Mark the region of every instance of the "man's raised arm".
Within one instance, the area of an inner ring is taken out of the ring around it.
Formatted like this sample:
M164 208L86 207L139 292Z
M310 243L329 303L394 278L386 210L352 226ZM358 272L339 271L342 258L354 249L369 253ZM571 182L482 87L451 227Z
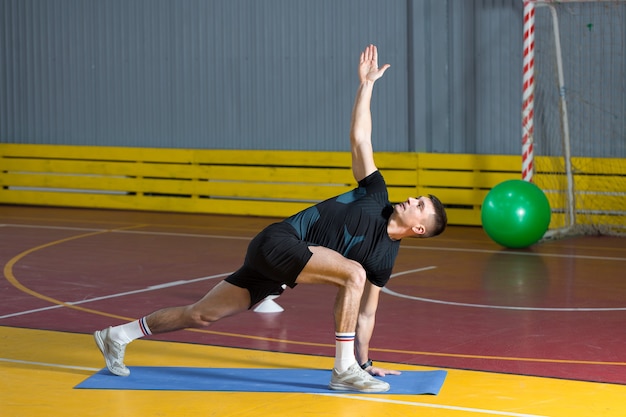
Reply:
M377 170L374 160L372 142L372 121L370 105L375 81L379 79L390 66L388 63L378 69L378 54L376 46L369 44L361 54L358 69L358 74L360 83L357 92L352 114L350 137L351 142L352 164L353 173L356 180L359 181Z

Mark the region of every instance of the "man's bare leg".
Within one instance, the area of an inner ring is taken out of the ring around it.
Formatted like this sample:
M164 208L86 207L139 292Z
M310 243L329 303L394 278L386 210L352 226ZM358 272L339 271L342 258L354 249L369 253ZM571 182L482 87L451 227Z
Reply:
M306 284L330 284L339 288L335 303L334 312L336 331L341 332L355 332L360 302L366 279L366 275L362 266L357 262L346 258L337 252L327 248L318 246L311 246L310 249L313 255L295 282Z
M202 299L191 305L178 307L165 308L152 313L146 317L147 324L153 335L189 328L203 328L220 319L229 316L245 311L249 308L250 302L250 296L248 290L243 288L238 287L225 281L222 281L206 294Z
M360 264L344 257L335 251L322 247L311 246L310 249L313 255L297 279L296 283L309 284L328 284L337 286L338 290L334 307L336 346L335 363L330 384L330 389L369 392L385 392L390 388L388 383L376 379L360 367L356 360L354 349L354 341L359 308L366 280L366 273Z
M219 319L239 313L248 309L250 302L249 290L238 287L223 280L197 302L191 305L161 309L141 319L122 325L108 328L94 333L95 340L104 357L108 369L114 374L125 377L131 373L124 364L125 347L129 343L138 338L152 334L157 334L190 328L197 328L206 327Z

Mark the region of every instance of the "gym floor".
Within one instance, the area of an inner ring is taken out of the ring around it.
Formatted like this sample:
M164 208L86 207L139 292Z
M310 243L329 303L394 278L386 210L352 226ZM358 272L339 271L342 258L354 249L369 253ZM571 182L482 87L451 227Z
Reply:
M74 388L105 366L92 338L93 331L143 316L159 308L192 303L241 264L249 240L273 219L186 214L50 208L0 205L0 259L3 269L0 291L0 413L3 417L71 415L86 416L187 416L200 413L215 416L402 416L417 414L424 416L626 416L626 239L614 237L576 237L545 242L523 250L505 250L490 240L479 227L451 227L437 239L404 239L392 278L381 297L371 355L376 362L398 370L445 370L449 373L438 395L231 392L180 390L90 390ZM130 366L177 366L207 368L279 368L331 369L334 359L333 307L335 291L332 287L302 285L285 291L276 301L285 310L277 313L248 312L221 321L204 330L188 330L137 340L127 348L126 363Z

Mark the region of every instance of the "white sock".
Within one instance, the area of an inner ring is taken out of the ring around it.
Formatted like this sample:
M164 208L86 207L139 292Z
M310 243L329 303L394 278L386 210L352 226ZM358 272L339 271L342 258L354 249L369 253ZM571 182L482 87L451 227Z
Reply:
M334 368L339 372L343 372L356 362L354 351L354 345L355 333L344 333L336 332L336 351Z
M110 337L116 342L122 344L127 344L136 339L152 334L146 322L145 316L144 318L118 326L112 327L110 331Z

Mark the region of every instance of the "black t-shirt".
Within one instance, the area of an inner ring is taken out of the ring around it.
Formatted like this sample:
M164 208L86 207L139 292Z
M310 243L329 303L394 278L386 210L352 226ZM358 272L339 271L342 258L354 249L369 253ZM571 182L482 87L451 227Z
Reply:
M390 277L400 243L391 239L387 232L387 223L393 209L388 199L388 193L384 179L378 170L359 182L358 187L348 192L319 203L284 220L293 226L301 239L313 245L323 246L335 250L347 258L357 261L365 268L369 282L380 287L384 286Z

